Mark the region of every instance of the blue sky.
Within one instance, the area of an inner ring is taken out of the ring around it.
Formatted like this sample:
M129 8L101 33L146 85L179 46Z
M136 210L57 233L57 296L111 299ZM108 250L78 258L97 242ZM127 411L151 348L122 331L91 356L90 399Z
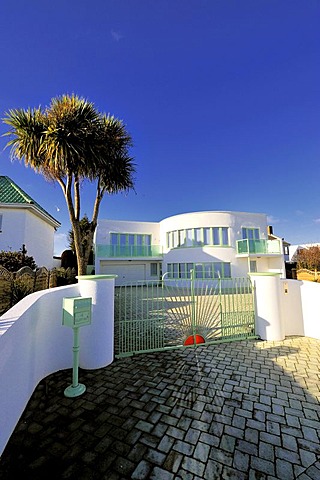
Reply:
M14 5L4 1L1 7L0 28L1 61L0 96L1 118L10 108L23 108L48 105L52 97L67 93L75 93L93 102L99 111L113 114L123 120L133 138L132 154L136 164L136 192L104 198L99 218L155 221L179 213L204 210L231 210L267 213L275 233L293 243L320 242L320 0L58 0L54 2L15 0ZM70 227L67 209L59 186L51 184L18 162L11 163L9 149L4 149L7 139L0 137L0 174L9 176L62 223L56 239L56 254L65 249L64 236ZM83 212L91 216L93 189L87 183L83 187ZM7 125L0 124L0 135L6 131Z

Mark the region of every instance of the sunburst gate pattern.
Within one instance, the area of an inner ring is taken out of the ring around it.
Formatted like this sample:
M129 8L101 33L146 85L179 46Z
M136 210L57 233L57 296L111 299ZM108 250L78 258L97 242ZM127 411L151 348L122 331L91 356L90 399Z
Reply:
M219 279L210 280L195 279L193 274L190 279L181 280L164 278L161 282L143 283L138 283L116 287L115 306L115 356L129 355L135 353L209 343L255 337L253 289L249 278Z

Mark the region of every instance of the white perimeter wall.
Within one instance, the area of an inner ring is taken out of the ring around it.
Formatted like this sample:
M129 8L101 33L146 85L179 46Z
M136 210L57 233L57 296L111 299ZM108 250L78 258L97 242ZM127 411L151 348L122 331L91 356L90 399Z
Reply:
M113 345L114 297L114 278L106 279L101 277L96 281L89 277L79 277L79 284L46 290L29 295L0 317L0 456L35 388L42 379L54 372L73 366L73 329L62 325L62 303L64 297L70 297L79 296L92 298L92 324L80 328L80 358L79 367L93 369L104 367L113 361ZM72 370L70 370L70 385L72 382ZM65 395L62 390L61 396Z
M277 275L274 276L265 274L250 274L252 280L255 287L256 313L256 321L257 333L264 340L276 341L281 340L288 336L305 336L315 338L320 340L320 284L306 281L282 279Z
M49 269L53 267L54 241L54 227L50 225L39 217L27 209L1 209L0 213L3 215L2 228L0 235L0 249L6 251L10 250L15 251L19 251L24 243L27 250L27 255L34 257L36 264L40 267L44 266Z

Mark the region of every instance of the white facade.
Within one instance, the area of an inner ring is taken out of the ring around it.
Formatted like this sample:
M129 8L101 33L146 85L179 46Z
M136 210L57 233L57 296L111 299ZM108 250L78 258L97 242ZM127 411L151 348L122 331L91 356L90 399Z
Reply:
M0 234L0 250L11 251L20 251L24 243L28 256L33 256L37 265L41 267L44 266L51 269L53 265L54 243L54 233L56 229L60 224L48 217L31 205L11 205L0 204L1 231Z
M118 274L116 284L138 281L156 280L165 272L169 278L189 278L191 268L195 269L197 278L225 278L246 276L248 272L274 272L285 276L285 272L282 243L281 239L277 240L268 240L267 218L265 214L238 212L224 212L209 211L181 214L166 218L159 222L139 222L107 220L99 221L95 238L95 265L96 273Z

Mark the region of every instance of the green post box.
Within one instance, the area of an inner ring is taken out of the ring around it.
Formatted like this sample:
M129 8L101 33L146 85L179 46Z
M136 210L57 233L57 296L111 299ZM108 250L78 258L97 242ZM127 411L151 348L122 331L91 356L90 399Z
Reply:
M83 326L90 325L91 323L92 299L83 297L68 297L63 299L63 311L62 324L71 327L74 333L73 352L73 381L71 385L65 389L64 393L66 397L76 397L84 393L86 389L85 385L78 383L79 348L79 328Z

